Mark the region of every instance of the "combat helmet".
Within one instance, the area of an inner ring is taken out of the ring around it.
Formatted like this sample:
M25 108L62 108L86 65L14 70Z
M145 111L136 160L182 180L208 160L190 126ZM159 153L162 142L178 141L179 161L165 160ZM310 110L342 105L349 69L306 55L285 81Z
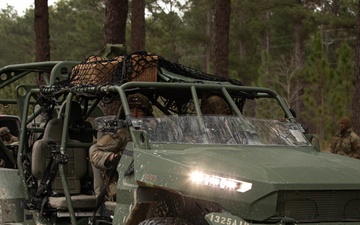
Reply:
M9 131L8 127L1 127L0 130L0 136L2 136L6 134L9 134L10 133L10 129Z
M139 93L134 93L136 94L129 95L127 98L130 109L133 108L139 108L143 110L144 110L146 116L152 115L153 110L152 107L152 106L148 98L145 96Z
M349 117L346 116L342 118L339 122L339 124L343 124L344 125L344 129L346 130L350 128L351 128L351 121Z
M143 110L146 116L152 116L152 112L153 112L152 106L148 98L145 96L139 93L135 93L128 96L127 99L129 106L130 110L132 108L138 108ZM125 119L125 115L124 113L123 106L120 106L117 116L117 118L121 119Z

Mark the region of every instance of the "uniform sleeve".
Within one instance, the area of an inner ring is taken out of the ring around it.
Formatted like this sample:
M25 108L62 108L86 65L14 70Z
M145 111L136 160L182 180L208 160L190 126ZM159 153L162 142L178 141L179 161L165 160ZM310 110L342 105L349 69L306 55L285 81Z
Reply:
M335 142L336 138L334 136L331 141L330 147L330 151L331 153L335 153Z
M12 136L11 141L11 143L19 142L19 141L18 137Z
M109 156L114 153L121 154L128 141L130 140L130 135L128 131L124 129L120 129L117 133L112 135L108 134L105 135L96 143L95 150L91 153L90 158L90 162L97 168L106 170L111 168L111 165L107 165L106 163Z
M107 169L106 165L106 161L110 154L111 156L112 152L107 151L104 149L100 147L96 146L94 151L91 153L90 157L90 161L96 168L101 169Z
M352 157L355 158L360 159L360 139L357 135L353 140L352 145Z

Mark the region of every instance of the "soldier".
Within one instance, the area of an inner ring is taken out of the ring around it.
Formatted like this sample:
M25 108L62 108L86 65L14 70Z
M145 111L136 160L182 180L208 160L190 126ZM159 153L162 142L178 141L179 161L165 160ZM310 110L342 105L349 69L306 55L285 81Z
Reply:
M11 134L9 129L7 127L3 127L1 128L0 129L0 136L5 145L9 145L14 143L19 142L19 139Z
M208 138L209 143L215 143L217 144L226 143L230 144L233 143L233 137L229 136L228 133L229 129L228 125L224 116L232 114L230 107L226 101L221 97L217 95L210 95L201 102L201 111L203 115L212 117L204 118L204 124L207 132L209 136ZM214 117L212 116L217 116L219 117Z
M228 104L222 97L215 95L211 95L201 102L201 110L202 114L207 115L231 115L231 110Z
M358 135L352 131L351 126L351 122L349 118L345 117L340 120L339 125L339 131L332 139L330 149L331 152L334 153L360 159L360 139Z
M106 134L99 139L96 144L90 156L90 160L93 165L94 166L102 171L102 176L106 190L106 201L116 201L116 183L118 176L116 169L118 163L121 157L123 151L129 141L131 141L131 137L129 132L127 128L120 128L114 133L110 134ZM146 96L136 93L127 97L132 117L135 118L142 118L146 116L152 115L152 107L149 100Z

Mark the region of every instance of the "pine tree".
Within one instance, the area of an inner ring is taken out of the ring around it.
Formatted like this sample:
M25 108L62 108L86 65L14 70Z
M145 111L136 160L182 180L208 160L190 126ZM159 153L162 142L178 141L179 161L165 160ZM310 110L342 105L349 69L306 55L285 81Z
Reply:
M131 6L131 52L141 51L145 50L145 0L133 0Z
M229 69L228 70L229 47L229 34L230 12L230 0L215 0L214 23L214 58L213 56L214 62L214 74L219 76L228 77L228 73Z
M301 112L308 123L310 133L314 133L318 134L320 140L323 141L325 138L326 122L328 119L330 110L332 110L333 105L329 104L330 99L329 94L334 90L331 86L332 82L332 71L327 60L325 52L323 46L322 42L321 35L318 34L314 40L311 47L311 51L306 60L304 69L305 75L304 80L306 81L306 85L304 89L304 93L303 98L306 111L305 112Z
M360 0L358 1L357 14L356 34L355 53L355 74L354 72L355 78L355 87L353 95L352 107L353 117L353 127L354 131L358 134L360 134L360 82Z

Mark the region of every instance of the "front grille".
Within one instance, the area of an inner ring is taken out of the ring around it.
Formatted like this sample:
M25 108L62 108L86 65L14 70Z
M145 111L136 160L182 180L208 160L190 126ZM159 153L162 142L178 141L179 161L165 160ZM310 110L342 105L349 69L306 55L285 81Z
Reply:
M360 221L360 190L344 191L338 190L336 191L280 191L278 194L276 216L282 217L286 217L294 219L298 222L309 222L332 221Z

